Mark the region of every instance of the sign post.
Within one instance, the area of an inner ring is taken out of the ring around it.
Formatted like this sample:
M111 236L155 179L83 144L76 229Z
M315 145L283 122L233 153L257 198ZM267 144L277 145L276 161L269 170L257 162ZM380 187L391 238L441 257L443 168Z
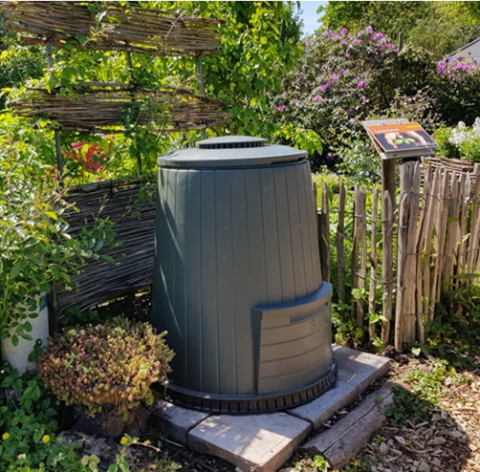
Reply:
M387 190L391 198L392 204L395 210L396 194L395 173L397 160L417 158L424 156L435 155L434 149L438 145L418 122L410 122L406 119L402 118L396 119L388 119L365 121L361 123L366 130L381 158L382 180L382 196Z

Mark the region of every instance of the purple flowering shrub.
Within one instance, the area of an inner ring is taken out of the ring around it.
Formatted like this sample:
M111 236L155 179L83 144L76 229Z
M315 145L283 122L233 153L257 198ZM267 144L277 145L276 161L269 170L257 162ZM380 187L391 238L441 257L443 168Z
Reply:
M468 126L472 124L480 109L480 70L460 57L448 62L435 62L429 52L407 45L400 52L388 37L368 26L364 30L351 34L344 28L340 32L326 31L317 37L306 42L303 56L297 69L284 77L282 93L274 98L273 121L284 126L292 126L311 130L319 135L323 144L323 154L312 156L314 165L338 163L342 171L356 177L363 174L368 182L377 171L377 166L369 162L376 157L375 151L370 152L368 137L359 122L366 119L386 117L401 117L420 122L431 133L442 123L451 126L463 120ZM358 155L360 151L368 156Z
M341 134L349 134L359 127L359 121L368 117L373 110L388 108L391 99L394 95L395 73L394 65L398 52L394 44L383 34L368 28L352 35L344 28L339 34L329 30L307 43L300 67L285 78L282 94L276 98L275 113L276 119L285 123L297 123L320 134L324 143L324 155L328 156L335 146Z
M432 81L431 95L434 101L435 110L440 114L443 122L449 126L452 126L461 121L468 125L472 125L479 114L480 106L480 69L475 65L470 63L462 57L458 57L448 62L442 61L438 61L436 74Z

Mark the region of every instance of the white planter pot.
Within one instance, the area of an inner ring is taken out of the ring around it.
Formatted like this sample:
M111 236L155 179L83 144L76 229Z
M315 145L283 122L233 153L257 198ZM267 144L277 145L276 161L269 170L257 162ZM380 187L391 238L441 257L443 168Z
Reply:
M49 322L47 298L46 294L36 297L38 317L28 319L32 326L32 330L29 334L32 336L32 340L25 340L19 336L19 343L16 347L11 343L11 337L7 338L1 342L2 355L2 359L10 364L14 368L18 370L20 374L30 371L36 371L37 367L35 363L28 361L28 356L32 351L35 344L38 339L42 340L42 345L46 344L49 333Z

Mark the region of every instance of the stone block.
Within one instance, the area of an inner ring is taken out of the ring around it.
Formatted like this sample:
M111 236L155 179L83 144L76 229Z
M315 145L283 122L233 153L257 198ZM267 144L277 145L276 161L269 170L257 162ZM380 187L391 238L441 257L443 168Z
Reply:
M334 387L318 398L308 403L292 409L287 412L293 415L310 422L316 430L331 417L336 411L349 405L355 401L375 379L384 375L388 372L390 365L389 360L383 357L361 352L343 347L334 346L333 350L336 359L338 376L337 381Z
M197 452L214 455L224 459L235 465L245 472L274 472L288 460L297 446L311 431L311 426L308 422L284 413L265 414L236 416L226 415L210 416L189 432L188 439L189 448Z
M160 432L164 434L173 440L187 446L188 438L188 432L209 416L209 413L191 410L177 406L169 402L161 400L156 403L152 417L153 426Z
M333 351L337 363L338 375L338 381L354 385L359 387L361 393L376 379L386 374L390 368L390 359L376 355L358 351L340 346L334 346Z

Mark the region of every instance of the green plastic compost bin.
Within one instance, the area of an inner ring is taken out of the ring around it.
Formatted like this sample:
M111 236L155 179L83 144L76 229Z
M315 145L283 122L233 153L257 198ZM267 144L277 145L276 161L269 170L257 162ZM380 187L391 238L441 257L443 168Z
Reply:
M241 136L202 140L197 148L184 149L159 157L155 265L153 296L153 320L158 329L168 331L167 342L175 352L168 390L173 401L184 406L202 410L233 413L280 410L306 402L318 396L333 384L336 372L331 343L331 284L322 281L319 259L315 207L312 194L311 172L306 152L282 145L265 145L265 139Z

